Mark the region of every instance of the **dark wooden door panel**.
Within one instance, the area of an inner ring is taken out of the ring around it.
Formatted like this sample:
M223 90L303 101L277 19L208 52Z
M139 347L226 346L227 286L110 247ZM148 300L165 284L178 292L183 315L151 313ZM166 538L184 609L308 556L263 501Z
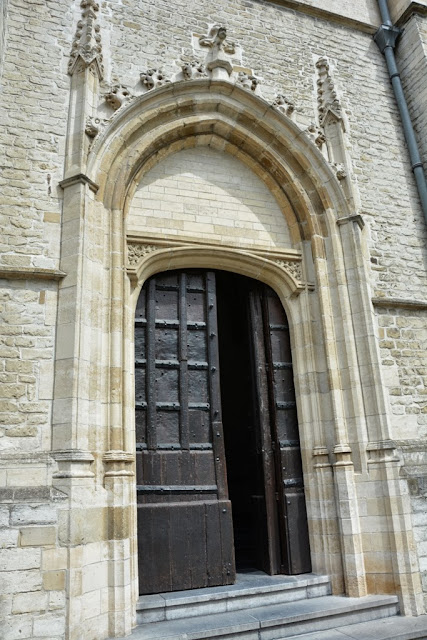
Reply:
M153 593L233 583L235 578L231 506L228 500L219 389L219 374L215 278L214 273L173 272L151 277L141 292L137 307L135 323L135 382L136 404L138 534L140 593Z
M293 379L289 329L285 312L277 295L269 287L264 287L263 296L263 303L266 343L266 355L269 383L271 420L276 456L276 475L279 519L282 553L282 570L288 574L298 574L311 571L311 563L300 448L295 393Z

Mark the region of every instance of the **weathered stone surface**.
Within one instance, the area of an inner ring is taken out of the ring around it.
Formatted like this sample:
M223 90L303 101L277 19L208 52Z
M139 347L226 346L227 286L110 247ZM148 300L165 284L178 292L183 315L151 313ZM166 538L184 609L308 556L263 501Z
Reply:
M48 505L33 506L25 505L18 505L11 508L11 524L19 526L34 524L48 524L56 522L56 510Z

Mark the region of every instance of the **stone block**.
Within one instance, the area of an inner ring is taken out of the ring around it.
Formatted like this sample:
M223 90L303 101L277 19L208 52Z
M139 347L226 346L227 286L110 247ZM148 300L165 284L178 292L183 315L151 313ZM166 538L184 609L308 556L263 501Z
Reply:
M56 522L56 509L48 505L31 506L27 505L17 505L12 507L11 514L11 524L18 526L36 524L50 524Z
M55 571L51 571L43 572L43 588L47 591L62 591L65 587L65 580L66 574L65 570L59 570Z
M18 538L19 534L18 530L14 529L0 529L0 549L10 548L17 547L18 543Z
M24 613L45 611L47 605L48 597L46 593L41 591L39 592L32 592L16 594L13 598L12 613L15 614L20 614Z
M40 567L40 551L37 549L21 549L18 548L14 549L0 549L0 571L13 571L34 569Z
M0 528L9 526L9 517L10 511L8 506L0 506Z
M29 527L20 529L20 536L19 543L21 547L30 546L47 546L54 545L56 541L56 531L55 527L49 526L44 527Z
M32 570L30 571L18 571L2 572L1 577L2 594L9 594L40 590L42 585L42 578L39 570Z
M2 627L1 628L3 636L2 637L6 640L19 640L22 638L32 638L32 618L25 614L23 615L15 615L2 623Z
M42 549L42 563L41 567L43 571L50 571L64 569L67 567L67 555L68 553L66 548L55 548L51 549Z
M90 565L82 568L82 588L83 594L94 590L98 590L107 586L108 586L108 562L102 562L102 563Z
M33 632L35 637L44 637L49 638L55 636L63 636L65 629L65 616L46 615L46 616L35 618L34 621Z
M56 610L64 608L66 600L65 595L65 591L50 591L49 594L49 604L48 606L49 610Z

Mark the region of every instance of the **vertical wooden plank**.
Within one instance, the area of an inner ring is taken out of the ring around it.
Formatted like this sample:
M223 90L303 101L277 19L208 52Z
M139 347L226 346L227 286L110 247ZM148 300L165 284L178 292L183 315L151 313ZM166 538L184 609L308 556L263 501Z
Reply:
M206 527L206 566L208 582L208 586L221 584L223 575L223 566L221 548L221 539L220 512L218 508L218 504L216 501L211 503L206 503L205 507Z
M223 570L223 585L234 584L236 579L235 560L234 546L233 541L233 526L232 519L231 502L227 500L220 500L217 504L220 522L221 540L221 554Z
M149 279L148 288L147 313L147 340L146 375L147 421L147 447L151 450L155 450L157 445L156 426L156 385L155 378L156 374L155 367L155 300L156 282L153 277Z
M138 529L140 534L138 540L139 563L140 573L140 593L151 593L156 592L171 591L171 576L170 571L171 567L170 544L170 509L159 505L147 505L138 507ZM153 549L157 549L158 553L153 553ZM155 575L155 581L152 580Z
M213 272L207 272L206 277L207 331L210 403L211 427L212 439L216 472L216 480L218 488L218 500L228 498L227 480L226 473L224 441L221 410L219 367L218 337L216 296L215 275ZM229 544L233 544L232 536Z
M179 390L180 412L180 440L181 448L185 450L189 450L189 421L188 398L188 376L187 321L187 278L185 272L181 272L179 278L179 368Z
M191 516L193 508L181 503L178 505L170 505L170 526L172 535L171 538L171 586L172 590L183 590L192 588L192 577L191 573L192 561L192 553Z
M191 570L191 588L196 588L202 585L207 587L208 581L206 567L206 533L205 510L205 503L199 501L187 510L187 520L190 532L191 546L191 553L192 561L190 562Z

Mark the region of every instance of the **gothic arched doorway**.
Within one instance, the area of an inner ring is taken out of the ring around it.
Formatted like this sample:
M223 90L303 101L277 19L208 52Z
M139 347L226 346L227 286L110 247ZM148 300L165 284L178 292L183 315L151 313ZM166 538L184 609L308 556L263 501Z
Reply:
M311 568L288 325L285 313L278 297L268 286L251 279L226 272L188 269L151 276L142 289L137 304L135 323L135 353L138 533L140 593L154 593L234 583L236 569L259 569L271 574L281 573L294 574L309 572Z

